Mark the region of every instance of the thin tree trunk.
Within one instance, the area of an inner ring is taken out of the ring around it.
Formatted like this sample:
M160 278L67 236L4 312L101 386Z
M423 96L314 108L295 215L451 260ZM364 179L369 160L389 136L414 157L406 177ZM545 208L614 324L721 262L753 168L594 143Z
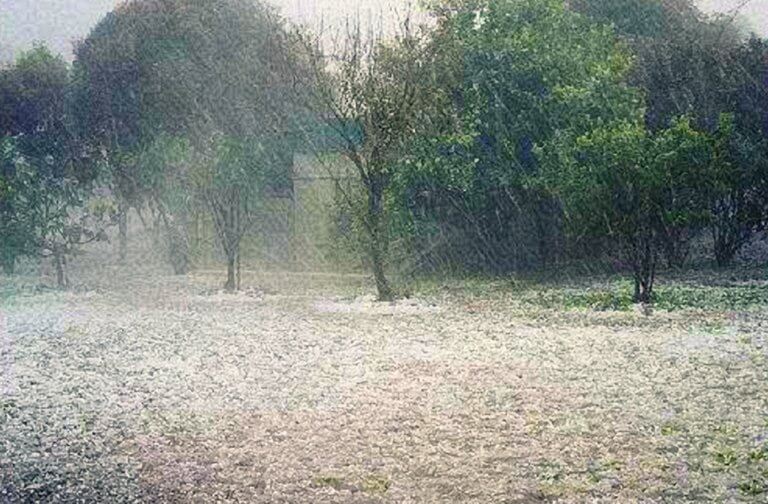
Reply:
M241 287L241 252L238 246L238 251L236 261L236 290L240 291Z
M690 242L687 229L673 228L668 228L665 232L665 254L668 267L679 270L683 269L687 261L690 251Z
M716 225L713 229L714 252L717 266L723 268L729 266L733 261L738 251L747 239L740 240L737 234L739 232L728 228L726 224L718 228Z
M371 263L379 301L390 301L394 299L394 293L386 277L385 266L388 244L384 219L383 196L383 188L384 184L380 177L373 177L368 185L368 213L367 217L370 240L369 250Z
M236 242L235 246L236 266L236 276L235 289L239 292L241 285L241 242L242 234L241 205L240 196L238 192L237 200L235 228L236 236L235 238Z
M119 249L119 260L121 263L125 262L127 255L127 250L128 218L129 220L128 213L129 209L128 205L121 203L118 217L119 239L118 247Z
M633 299L635 303L650 304L653 299L653 289L655 281L656 269L656 253L652 244L648 241L642 246L642 250L638 251L638 255L634 262L634 276L635 286Z
M635 276L635 284L634 303L650 304L652 302L653 292L653 281L650 277Z
M159 213L165 227L167 236L169 260L176 275L183 275L189 273L189 251L188 242L184 234L186 230L179 230L179 226L175 223L170 222L163 208L158 204Z
M240 282L239 277L239 260L240 238L240 203L239 194L235 190L230 196L230 200L223 219L223 225L220 231L221 237L227 257L227 280L224 287L227 291L232 292L238 290Z
M378 299L381 301L392 301L394 298L394 293L386 277L385 271L384 260L378 246L374 244L371 247L371 255L372 267L378 295Z
M227 280L224 286L224 289L229 292L232 292L236 290L236 260L234 254L228 254L227 261Z
M53 252L54 264L55 264L57 280L57 286L62 289L67 287L68 281L66 275L66 260L62 252L59 248L55 248Z

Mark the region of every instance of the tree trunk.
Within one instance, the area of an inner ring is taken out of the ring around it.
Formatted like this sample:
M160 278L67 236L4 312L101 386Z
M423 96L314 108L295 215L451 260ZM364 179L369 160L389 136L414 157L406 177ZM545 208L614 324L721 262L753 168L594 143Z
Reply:
M171 226L169 233L169 258L175 275L186 275L189 271L189 253L188 244L182 232L178 230L175 226Z
M536 210L534 214L534 220L538 237L537 243L538 255L537 259L539 268L545 270L560 260L559 254L562 250L559 241L560 226L558 220L558 215L555 201L543 195L538 194L534 194L535 202L533 206Z
M385 270L384 260L378 246L372 243L371 250L371 257L372 267L378 295L378 299L381 301L392 301L394 298L394 293L386 277Z
M60 249L56 248L53 252L54 264L55 264L57 280L57 286L62 289L67 287L68 281L66 274L66 259L63 253Z
M653 294L653 281L648 278L641 278L636 275L634 280L635 286L633 300L636 303L649 304L652 302Z
M239 276L239 258L241 231L240 210L240 197L239 192L235 191L230 196L228 204L221 208L226 208L221 215L221 223L218 231L225 252L227 256L227 279L224 285L225 290L229 292L233 292L239 289L240 280Z
M168 245L168 256L175 275L186 275L189 271L189 247L188 240L186 236L186 227L170 221L163 208L159 208L160 215L166 230Z
M635 244L631 254L634 277L634 292L633 301L636 303L649 304L653 302L653 289L655 280L657 261L657 251L654 241L653 234L649 232L649 235L639 239Z
M723 268L729 266L733 261L742 244L737 236L737 232L727 228L726 226L719 227L715 226L713 230L714 253L717 266ZM745 238L744 242L748 241Z
M688 259L690 252L690 240L688 234L688 230L683 228L671 228L666 231L665 242L665 256L669 267L673 269L683 269Z
M224 286L224 289L229 292L235 292L237 284L236 277L236 254L232 253L228 253L227 262L227 280Z
M129 208L126 204L122 203L121 202L118 219L119 239L118 248L119 246L119 260L122 264L125 262L127 255L128 214Z
M735 248L728 242L716 239L714 249L716 263L718 267L723 268L730 266L736 254Z
M745 217L740 209L744 207L743 196L737 193L729 196L716 203L712 211L713 217L710 227L714 245L714 253L717 265L721 267L729 266L743 246L748 242L758 227L753 220Z
M379 301L390 301L394 299L394 293L386 277L385 266L388 245L386 225L384 218L383 196L384 182L383 178L373 176L368 185L368 202L367 217L370 242L369 247L370 259L376 285Z
M239 249L238 248L236 263L236 290L240 291L241 287L241 253Z

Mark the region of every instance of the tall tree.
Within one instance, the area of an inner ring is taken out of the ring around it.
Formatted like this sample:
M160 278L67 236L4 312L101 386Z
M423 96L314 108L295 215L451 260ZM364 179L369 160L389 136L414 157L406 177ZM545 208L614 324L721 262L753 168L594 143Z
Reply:
M715 260L720 267L729 265L739 251L752 237L755 233L768 225L768 138L761 139L736 128L734 114L723 114L720 118L718 128L711 136L711 141L713 153L710 189L707 193L710 213L707 222L713 241Z
M108 206L88 208L86 204L91 198L91 188L95 178L97 164L89 159L89 151L74 129L69 106L69 70L62 57L53 55L45 46L38 46L20 56L14 64L1 72L0 100L4 105L0 128L4 134L0 147L0 187L0 231L5 235L0 245L6 269L11 269L16 258L21 255L53 256L59 286L65 286L67 282L65 268L67 257L76 251L77 246L103 237L103 229L109 222Z
M216 223L224 207L229 214L246 213L243 223L253 221L255 205L242 203L239 191L255 189L253 178L233 176L252 171L268 172L274 156L261 157L262 164L257 166L252 163L244 170L245 160L232 161L234 151L247 156L252 150L220 149L222 145L260 145L265 151L274 152L282 146L290 116L289 87L285 69L291 57L291 47L281 19L274 11L262 4L241 0L136 0L125 4L106 17L78 49L76 65L83 86L82 99L90 105L84 122L101 141L118 165L122 153L139 150L153 143L152 139L161 135L187 138L190 147L198 152L194 159L207 159L211 169L216 166L217 176L199 179L217 182L216 187L201 189L197 196L201 196ZM138 173L120 169L117 177L129 180L126 184L140 194L151 194L161 198L155 205L168 210L163 191L142 186L142 182L168 180L163 177L145 177L141 175L142 166L131 163ZM230 263L238 252L242 229L234 233L217 233ZM225 163L210 156L226 153L229 162ZM181 251L187 249L182 245L171 248ZM226 288L235 288L228 279ZM232 176L223 176L229 170Z
M569 9L562 0L495 0L446 2L436 6L437 38L453 63L446 65L454 77L446 83L454 112L460 119L458 134L447 137L432 152L426 151L421 164L438 165L443 175L423 185L433 197L423 203L431 211L443 212L437 219L454 219L474 249L463 257L471 256L492 271L539 267L555 260L563 248L562 213L557 201L530 180L538 177L539 163L533 150L567 128L585 132L608 121L636 117L641 105L640 95L625 83L632 60L611 29Z
M363 240L380 300L391 300L397 295L387 274L390 246L388 204L389 191L398 168L409 155L409 148L414 138L431 129L432 114L444 101L442 90L435 86L435 52L440 49L432 43L422 27L412 27L410 17L400 23L400 31L390 39L372 31L365 32L359 24L353 26L343 44L330 54L324 56L317 41L306 41L307 57L312 82L300 88L309 93L307 102L314 116L322 121L331 133L322 147L338 151L350 162L363 198L361 206L354 194L345 193L345 203L359 216L364 232Z
M671 265L681 266L691 237L707 223L713 235L714 254L718 264L724 265L730 262L739 250L763 224L765 217L766 200L761 179L763 146L768 130L768 83L765 78L768 52L765 42L756 38L747 38L733 21L733 16L715 18L706 16L689 0L623 0L616 2L601 0L578 0L573 3L575 8L601 22L611 24L627 42L636 56L631 78L633 84L643 89L647 104L645 117L647 126L655 131L665 129L681 115L689 116L699 128L711 134L716 145L717 195L711 204L711 215L707 221L699 220L695 228L680 227L674 230L678 238L669 242L665 255ZM731 118L723 123L724 114ZM654 15L646 15L650 8Z

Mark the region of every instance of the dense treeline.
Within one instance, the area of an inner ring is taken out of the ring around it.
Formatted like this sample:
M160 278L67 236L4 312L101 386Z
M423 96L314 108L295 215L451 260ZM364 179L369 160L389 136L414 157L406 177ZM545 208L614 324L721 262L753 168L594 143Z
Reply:
M128 210L150 214L164 231L163 244L176 274L189 271L189 215L206 211L227 260L227 289L237 289L240 242L250 231L267 190L286 184L295 151L334 152L347 159L353 177L338 180L343 210L353 217L361 251L372 269L381 299L395 297L388 270L429 271L442 268L503 273L610 257L633 274L636 301L651 302L657 268L686 266L694 240L707 236L712 259L726 266L768 221L768 42L742 32L734 20L705 17L688 0L499 0L434 2L425 27L404 19L397 34L385 37L356 26L333 48L306 31L292 28L269 8L244 0L133 0L106 16L79 45L72 65L39 46L0 71L0 254L7 273L21 256L53 256L62 286L66 283L66 259L86 242L103 239L106 226L117 225L124 257Z

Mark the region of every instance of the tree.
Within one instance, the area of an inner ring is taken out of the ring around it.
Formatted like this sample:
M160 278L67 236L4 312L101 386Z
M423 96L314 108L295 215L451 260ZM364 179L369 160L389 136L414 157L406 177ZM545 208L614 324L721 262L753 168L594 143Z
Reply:
M431 128L433 117L429 114L445 102L441 89L435 86L435 53L438 49L421 29L414 30L407 19L400 24L401 32L389 40L376 33L363 33L359 24L351 30L343 46L328 58L323 56L316 42L306 41L306 54L312 82L300 88L309 93L306 102L315 118L319 118L332 133L329 137L330 148L341 153L352 165L364 200L361 208L353 194L345 194L345 203L360 217L367 257L373 272L379 300L392 300L396 295L387 276L387 266L389 251L388 193L397 169L407 156L413 139Z
M691 0L572 0L571 8L603 24L611 25L618 33L631 39L642 39L663 37L680 32L704 17Z
M219 222L222 208L231 213L224 220L229 223L236 212L247 212L242 224L254 219L252 198L242 198L242 190L255 195L255 187L243 187L264 177L250 177L250 171L272 173L272 165L255 165L253 160L233 159L233 154L251 155L253 149L232 147L236 145L260 145L265 151L274 152L281 144L290 117L289 86L285 69L292 57L290 44L281 19L267 6L246 1L158 0L136 0L125 4L102 20L78 50L76 65L82 85L82 100L91 105L85 121L120 168L116 179L130 182L117 184L134 188L129 192L161 198L167 194L158 187L143 187L142 183L160 183L168 177L142 176L142 165L131 162L122 167L121 159L142 159L136 152L153 144L153 139L160 136L186 138L196 160L203 160L218 171L212 176L202 176L183 186L201 190L194 196L205 202L214 222ZM217 227L217 235L230 263L237 254L244 229L239 227L234 234ZM170 240L172 250L183 253L188 247ZM173 205L155 200L156 208L170 209ZM202 179L215 185L204 188L198 185ZM228 273L227 289L235 288ZM174 264L188 264L189 260L179 258ZM227 163L215 158L219 154L226 156ZM172 221L184 223L184 216L179 216Z
M151 144L148 139L161 125L150 123L148 116L161 117L152 111L164 97L156 93L154 102L148 99L154 95L146 93L154 76L153 67L157 67L173 48L171 38L166 38L160 31L166 20L159 16L153 20L152 13L159 13L159 2L130 2L122 5L102 19L85 39L76 46L74 71L76 110L81 134L91 139L104 154L111 174L112 189L119 202L119 248L121 261L125 258L127 244L128 210L132 207L139 209L145 204L154 203L156 207L163 207L159 201L150 202L145 200L147 194L159 195L157 188L143 186L142 181L158 179L141 173L142 166L135 163L139 150ZM181 275L187 271L188 257L177 257L185 250L183 234L170 233L169 246L176 253L168 255L175 272ZM153 46L159 36L166 42L166 47ZM174 92L170 90L165 99L173 102ZM167 123L180 120L178 115L168 117ZM154 30L149 30L154 20Z
M717 23L701 23L685 37L678 35L650 44L641 55L640 82L647 90L649 105L647 120L649 127L656 129L666 127L673 116L684 113L690 115L698 127L708 132L715 143L716 151L718 196L711 206L710 229L713 235L715 257L719 265L726 265L761 226L765 218L766 201L764 188L764 145L767 140L768 86L765 80L768 51L764 42L758 39L743 40Z
M12 160L21 152L32 158L42 159L47 156L61 157L67 147L65 134L66 96L69 79L67 66L62 58L54 56L46 47L40 45L23 54L10 66L0 71L0 137L15 138L15 142L5 142L5 175L6 196L10 188L12 173ZM17 221L7 200L3 209L4 223L4 235L8 233L2 244L2 256L5 269L12 272L16 257L24 255L26 247L21 228L12 228L11 223Z
M176 275L188 273L190 266L190 245L187 230L188 218L194 207L195 192L190 173L192 162L191 150L188 139L184 137L158 134L136 149L131 155L124 158L122 165L132 171L137 177L138 186L144 188L142 198L147 204L155 217L155 229L160 227L165 231L164 235L168 261Z
M710 178L707 172L711 156L707 135L692 128L690 120L680 119L669 128L656 134L649 133L641 122L618 122L575 137L564 134L554 142L540 148L540 154L544 163L546 184L562 203L571 232L578 237L606 237L618 244L615 253L632 267L634 284L634 301L644 303L652 302L659 256L670 238L669 230L676 226L685 226L706 212L696 194L705 194Z
M711 136L713 154L711 187L707 195L710 213L708 222L713 241L715 260L720 267L729 265L740 249L748 242L755 232L764 228L768 219L768 139L759 139L752 135L745 135L736 129L733 114L723 114L720 119L718 130Z
M227 279L224 286L226 290L240 289L240 244L245 234L253 228L254 220L258 216L265 189L278 178L285 175L286 169L292 161L291 153L280 138L262 137L240 139L221 137L213 139L207 151L202 153L202 159L195 164L193 180L202 199L211 213L216 233L227 259Z
M69 106L69 69L61 57L53 55L45 46L38 46L19 57L12 66L2 71L0 100L4 105L0 128L4 135L0 142L0 229L5 236L0 246L6 269L11 271L16 258L23 255L52 257L57 271L57 283L62 287L67 285L65 268L68 256L76 252L78 246L104 237L103 230L109 223L108 205L87 208L96 174L96 163L90 162L87 147L74 131Z
M468 243L467 253L455 254L459 259L494 272L540 267L557 260L563 249L562 212L557 202L536 183L540 167L534 150L565 129L584 132L617 119L632 119L642 112L640 94L625 83L631 66L631 57L612 30L568 8L562 0L487 1L443 2L433 7L437 21L435 40L442 48L441 68L448 68L445 84L452 115L460 119L453 135L446 135L411 166L430 172L439 171L439 175L423 181L421 194L429 193L429 198L413 198L419 213L442 223L449 220L466 238L450 241ZM413 173L412 180L425 179L418 173Z
M13 139L6 139L0 147L2 155L2 182L3 190L0 194L0 207L11 212L6 213L0 226L12 229L18 233L13 236L21 246L19 251L26 255L52 258L55 267L57 284L60 288L68 287L67 265L68 257L76 253L80 246L96 241L106 240L105 229L110 226L113 209L110 200L103 198L93 198L89 182L80 180L72 173L77 161L70 159L56 159L49 155L42 160L25 156L16 150Z
M623 0L619 2L602 0L577 0L572 6L601 22L613 25L633 50L636 60L630 81L644 90L647 106L645 117L647 126L655 131L666 128L680 115L690 116L697 127L709 133L716 145L718 166L714 170L719 197L711 205L711 217L706 221L698 220L695 228L676 228L677 239L669 241L665 254L670 265L682 266L690 237L703 230L707 222L713 235L716 261L720 264L727 264L759 227L765 205L759 196L763 192L758 175L762 165L760 144L765 141L767 127L768 87L765 80L767 58L765 42L753 37L747 39L731 16L711 18L701 13L690 0ZM733 117L725 132L722 127L723 113Z
M0 239L0 262L5 273L9 275L14 273L17 259L21 256L30 254L32 230L27 229L19 214L20 209L15 203L15 163L19 155L10 137L0 138Z

